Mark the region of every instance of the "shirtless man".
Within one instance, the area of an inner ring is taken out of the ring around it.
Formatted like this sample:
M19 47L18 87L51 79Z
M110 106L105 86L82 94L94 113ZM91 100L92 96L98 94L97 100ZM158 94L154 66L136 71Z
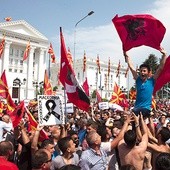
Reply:
M155 141L157 140L157 143L148 143L148 148L152 150L153 152L153 157L152 162L153 170L155 169L155 160L156 158L159 154L164 152L165 153L170 153L170 146L167 144L166 143L167 140L170 139L170 132L168 128L166 127L162 127L160 131L159 131L157 135L157 139L154 140ZM153 136L152 138L154 138Z
M121 140L118 145L119 154L121 166L129 164L134 166L136 169L137 170L142 170L143 168L143 164L145 156L145 152L147 148L148 140L148 136L147 127L145 123L144 122L142 114L140 117L141 119L141 126L143 131L142 131L143 133L141 141L138 145L136 145L136 141L137 137L135 131L131 130L129 130L125 133L124 138L124 140ZM139 125L140 124L136 124L135 127L137 128Z

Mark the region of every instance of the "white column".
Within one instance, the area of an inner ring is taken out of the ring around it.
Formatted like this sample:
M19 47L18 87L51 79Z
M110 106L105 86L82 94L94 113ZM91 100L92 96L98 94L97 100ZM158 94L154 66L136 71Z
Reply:
M5 44L4 55L2 57L2 68L1 72L4 72L2 71L6 70L6 77L8 75L9 61L9 51L10 45L12 42L7 41Z
M33 81L33 60L34 52L36 48L36 47L31 46L31 48L27 61L27 67L28 65L27 70L27 74L26 89L26 99L32 99L34 98L34 94Z
M46 49L42 48L40 48L40 50L38 62L38 79L37 77L38 82L44 81L44 74L46 67L44 63L46 63L45 59L47 59L43 56L45 56L45 53Z

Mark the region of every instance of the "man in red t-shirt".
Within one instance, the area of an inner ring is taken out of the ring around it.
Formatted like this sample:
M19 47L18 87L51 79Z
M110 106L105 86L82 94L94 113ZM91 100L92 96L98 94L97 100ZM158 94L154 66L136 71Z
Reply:
M11 156L13 155L14 149L13 144L11 142L7 141L1 141L0 144L0 169L3 170L18 170L18 167L13 163L12 162L8 161Z

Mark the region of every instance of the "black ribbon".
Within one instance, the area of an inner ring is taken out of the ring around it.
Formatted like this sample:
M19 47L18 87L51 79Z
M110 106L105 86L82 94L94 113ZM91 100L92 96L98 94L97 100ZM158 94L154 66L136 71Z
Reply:
M51 115L53 115L58 119L60 120L60 114L56 113L54 110L56 106L56 104L54 100L47 100L45 106L46 104L46 109L47 107L48 112L44 118L43 119L47 122L49 119Z

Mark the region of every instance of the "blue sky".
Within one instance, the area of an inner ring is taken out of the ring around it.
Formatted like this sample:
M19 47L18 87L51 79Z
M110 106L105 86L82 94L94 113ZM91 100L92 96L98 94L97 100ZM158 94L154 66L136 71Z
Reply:
M109 56L111 61L117 63L120 59L122 65L126 65L124 58L122 54L122 45L115 28L112 23L112 18L117 14L120 16L128 14L142 14L146 13L152 15L158 19L163 23L167 30L164 38L162 42L162 46L166 49L169 54L170 50L170 0L98 0L0 0L0 13L1 15L0 22L4 22L4 17L11 16L15 20L24 20L34 27L47 37L53 45L57 59L59 60L60 56L60 48L59 29L60 25L63 29L63 32L65 39L66 46L70 47L72 54L74 49L74 38L75 24L82 18L87 15L90 11L94 11L94 14L88 17L78 24L76 30L76 58L82 58L85 50L87 57L94 58L99 54L100 60L108 61ZM159 57L161 56L160 52L154 49L147 47L142 46L142 47L135 48L129 51L130 56L131 55L135 65L140 65L151 53L155 54Z

